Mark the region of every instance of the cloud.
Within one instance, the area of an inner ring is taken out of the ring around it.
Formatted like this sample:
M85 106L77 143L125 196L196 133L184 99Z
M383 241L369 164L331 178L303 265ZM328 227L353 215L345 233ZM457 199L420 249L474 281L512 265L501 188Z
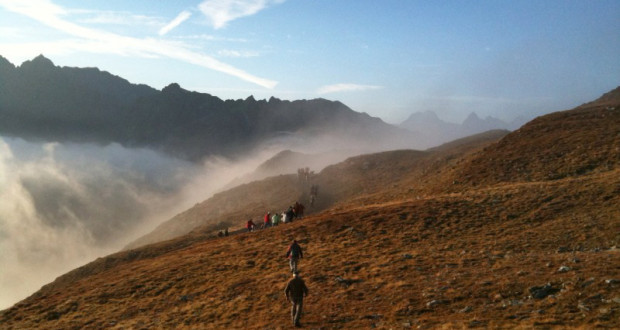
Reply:
M224 57L243 58L256 57L260 55L258 52L254 51L246 51L226 50L220 50L219 52L218 50L218 55Z
M371 90L376 90L381 89L384 87L373 85L369 85L349 84L341 83L339 84L329 85L320 87L317 91L318 94L326 94L340 92L366 91Z
M178 26L185 21L191 16L191 12L187 11L182 11L180 14L169 23L165 26L160 29L159 31L159 35L163 35L162 36L166 34L170 31Z
M272 5L278 4L283 2L286 0L206 0L199 4L198 8L209 20L212 26L216 29L222 28L227 25L227 23L236 19L253 15Z
M261 148L255 153L248 152L244 158L233 161L216 157L205 160L202 165L168 157L149 149L128 149L116 144L101 146L84 144L38 143L0 136L0 293L0 310L7 308L35 291L58 276L99 257L117 251L134 239L152 230L155 226L214 194L236 178L251 172L272 155L281 150L279 146Z
M78 19L77 22L89 24L103 24L126 25L160 26L166 22L159 17L132 14L128 12L106 11L98 11L77 9L79 10L71 10L69 13L79 15L88 15L88 17Z
M96 53L122 54L126 56L153 57L165 57L192 64L230 75L266 88L274 88L278 83L272 80L261 78L227 64L221 62L211 57L191 50L183 44L150 38L133 38L95 29L86 28L61 18L69 12L47 0L20 1L0 0L0 5L11 11L24 15L55 29L81 39L80 46L92 46L94 47L81 50Z

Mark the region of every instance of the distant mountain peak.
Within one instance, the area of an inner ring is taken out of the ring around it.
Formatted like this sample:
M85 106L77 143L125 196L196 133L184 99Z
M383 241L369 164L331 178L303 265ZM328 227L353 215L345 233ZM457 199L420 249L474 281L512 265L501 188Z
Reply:
M162 89L162 92L165 93L175 92L186 91L177 83L171 83Z
M0 54L0 72L2 72L15 69L16 67L12 63L2 56Z
M21 66L22 69L45 70L47 70L55 68L55 66L53 62L49 59L42 55L38 55L38 56L34 58L31 60L23 62Z
M248 96L245 100L245 102L256 102L256 100L253 95Z
M481 119L475 112L471 112L464 121L463 124L467 123L468 122L474 122L481 121Z

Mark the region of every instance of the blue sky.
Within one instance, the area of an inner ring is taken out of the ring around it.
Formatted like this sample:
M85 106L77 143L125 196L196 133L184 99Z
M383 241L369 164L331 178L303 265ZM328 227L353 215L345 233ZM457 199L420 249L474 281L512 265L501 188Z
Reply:
M554 1L524 1L307 0L103 1L81 0L0 0L0 54L17 65L42 53L60 66L97 67L137 83L144 83L159 89L175 81L186 89L209 93L224 99L254 98L309 99L319 97L341 101L357 111L366 112L392 123L400 122L413 112L433 110L444 120L460 122L471 112L511 120L520 114L529 117L553 111L572 108L620 85L620 0Z

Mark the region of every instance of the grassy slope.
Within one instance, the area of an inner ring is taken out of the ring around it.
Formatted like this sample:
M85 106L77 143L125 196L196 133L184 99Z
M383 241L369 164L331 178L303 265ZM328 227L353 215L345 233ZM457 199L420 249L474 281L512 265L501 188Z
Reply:
M418 325L456 328L476 326L489 327L620 327L620 284L605 280L620 279L620 252L612 247L620 244L620 169L619 162L620 112L607 109L614 99L602 105L595 103L574 110L541 117L493 145L457 152L451 148L431 157L417 152L395 152L357 158L324 170L321 191L334 198L330 206L301 221L250 234L240 234L225 238L210 238L205 229L191 235L102 258L65 275L0 315L0 327L13 328L127 327L250 328L289 328L288 307L281 293L289 276L284 252L291 238L298 238L307 251L300 267L310 289L302 322L309 328L405 328ZM542 299L532 298L529 288L550 283L558 292ZM558 271L562 265L570 268L565 272ZM552 157L557 149L564 154Z

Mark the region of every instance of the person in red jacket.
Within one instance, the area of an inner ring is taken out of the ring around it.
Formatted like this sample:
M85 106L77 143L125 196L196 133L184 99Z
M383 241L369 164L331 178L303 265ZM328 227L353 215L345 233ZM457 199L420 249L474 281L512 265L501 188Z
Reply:
M298 260L302 258L303 258L303 252L301 247L297 242L295 239L289 247L286 253L286 257L289 258L289 262L291 270L293 273L297 272L297 268Z
M263 228L267 228L267 227L271 226L271 222L270 221L271 217L270 212L267 212L264 217L264 219Z
M251 219L249 219L246 223L246 229L249 231L247 232L252 232L254 229L255 225Z

